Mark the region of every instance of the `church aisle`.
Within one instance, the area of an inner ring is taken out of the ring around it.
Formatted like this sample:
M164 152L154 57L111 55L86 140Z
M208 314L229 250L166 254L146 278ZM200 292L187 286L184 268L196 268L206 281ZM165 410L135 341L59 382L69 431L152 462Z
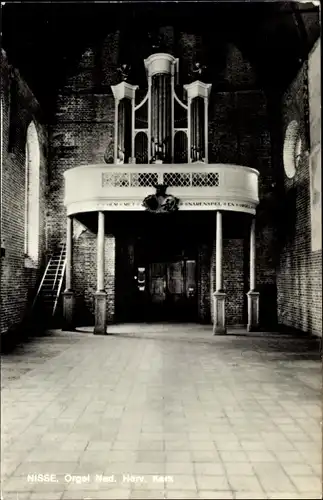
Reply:
M127 498L175 499L180 498L214 499L271 498L321 498L321 366L316 339L274 334L247 334L235 330L224 336L212 336L212 327L199 325L161 325L123 325L110 327L111 336L94 336L91 331L69 333L56 330L21 346L2 357L2 497L6 500L49 500Z

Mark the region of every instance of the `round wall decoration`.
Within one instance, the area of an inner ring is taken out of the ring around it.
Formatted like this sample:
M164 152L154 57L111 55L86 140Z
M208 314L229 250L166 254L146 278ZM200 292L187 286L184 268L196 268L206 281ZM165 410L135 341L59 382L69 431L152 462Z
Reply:
M302 147L302 143L299 124L296 120L292 120L289 124L286 130L284 143L283 156L284 167L286 175L290 179L294 177L301 155Z

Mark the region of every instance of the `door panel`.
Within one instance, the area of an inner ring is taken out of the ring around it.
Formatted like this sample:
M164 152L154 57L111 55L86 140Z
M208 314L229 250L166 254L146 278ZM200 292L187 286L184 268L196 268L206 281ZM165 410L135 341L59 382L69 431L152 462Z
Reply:
M187 260L185 264L186 264L186 278L185 282L186 288L186 297L189 299L195 297L196 293L196 261L192 260Z
M178 262L168 263L167 268L167 279L168 277L167 290L170 295L182 296L184 291L184 280L183 265L183 261Z
M164 263L152 263L150 266L150 293L153 304L159 304L163 303L166 299L166 267Z
M197 311L196 304L196 261L192 260L182 260L168 263L162 262L150 264L149 281L149 288L151 300L151 315L156 319L189 321L195 319Z

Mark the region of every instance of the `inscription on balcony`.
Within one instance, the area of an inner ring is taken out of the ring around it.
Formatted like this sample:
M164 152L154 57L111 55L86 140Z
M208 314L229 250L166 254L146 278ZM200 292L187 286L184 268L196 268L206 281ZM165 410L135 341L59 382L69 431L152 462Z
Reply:
M200 209L213 207L216 209L227 209L225 210L239 209L254 210L254 205L250 203L245 203L230 201L179 201L179 207L190 207L195 209L200 208ZM115 201L107 201L101 204L97 205L97 207L103 209L107 207L122 208L126 208L143 206L141 201L113 200Z
M181 203L182 206L201 207L210 207L231 209L236 208L241 208L245 209L250 210L254 209L254 205L249 203L233 202L235 201L229 202L231 201L188 201Z

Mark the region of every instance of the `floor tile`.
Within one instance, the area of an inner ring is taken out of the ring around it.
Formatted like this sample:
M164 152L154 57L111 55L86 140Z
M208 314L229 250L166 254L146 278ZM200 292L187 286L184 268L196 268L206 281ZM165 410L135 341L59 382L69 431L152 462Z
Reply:
M99 338L90 332L62 332L58 330L23 347L19 359L13 354L5 355L2 361L2 439L3 443L2 478L6 500L19 492L19 500L61 498L66 500L81 496L94 498L194 498L321 498L321 366L312 340L274 334L213 336L211 325L161 325L109 325L111 336ZM67 485L61 478L65 472L80 475L116 476L117 482L99 486L95 480L86 485ZM57 485L26 483L25 474L34 473L56 473L60 479ZM36 365L27 374L21 370L21 359L29 357L40 359L45 352L47 361ZM144 484L125 484L122 480L123 474L148 477ZM175 477L175 483L153 481L153 475ZM18 373L14 380L4 372L13 369Z
M218 500L234 499L234 494L230 491L216 491L200 490L198 494L198 498L201 499L206 500L208 499L213 500L220 499Z
M195 479L193 475L183 475L175 474L167 477L169 480L165 482L167 491L168 490L182 490L197 491L197 487Z
M227 479L226 476L206 475L196 475L196 479L198 490L207 490L224 491L231 490Z
M231 487L233 491L262 491L262 487L257 477L248 475L228 475L228 479L230 486Z
M312 475L307 476L305 475L302 476L298 475L290 475L289 477L299 492L312 491L322 492L322 483L319 478L315 477Z

